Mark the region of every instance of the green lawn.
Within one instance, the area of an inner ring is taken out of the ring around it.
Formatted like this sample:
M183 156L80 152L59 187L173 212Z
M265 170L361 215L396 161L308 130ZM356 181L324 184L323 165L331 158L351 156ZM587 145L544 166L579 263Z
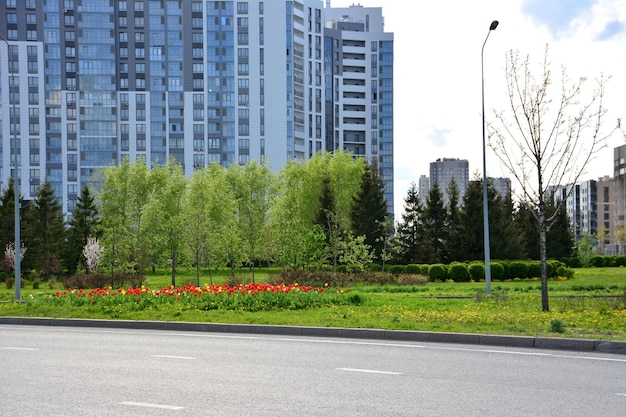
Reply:
M587 268L577 270L573 280L549 280L550 312L541 312L540 282L536 280L492 282L492 295L485 296L485 282L467 283L438 282L409 286L356 285L352 288L330 288L324 294L314 295L294 294L289 297L334 297L334 301L312 308L289 309L273 308L250 311L245 307L211 309L185 293L178 302L153 302L149 293L122 303L119 298L89 304L87 296L81 304L56 301L53 293L63 290L59 287L51 289L44 284L37 290L28 285L20 290L23 303L13 303L15 290L0 286L0 316L54 317L147 320L286 325L356 328L371 328L514 335L570 337L626 341L626 268ZM147 276L145 284L149 291L169 286L171 279L167 271ZM255 272L255 281L272 283L277 279L265 269ZM195 281L195 271L183 271L177 278L177 285ZM229 273L225 271L213 276L213 283L223 283ZM557 333L551 324L556 319L565 325L563 333ZM250 271L238 271L237 275L247 282L251 281ZM257 297L250 295L240 295L239 301L245 303L246 297ZM208 284L209 278L203 275L200 284Z

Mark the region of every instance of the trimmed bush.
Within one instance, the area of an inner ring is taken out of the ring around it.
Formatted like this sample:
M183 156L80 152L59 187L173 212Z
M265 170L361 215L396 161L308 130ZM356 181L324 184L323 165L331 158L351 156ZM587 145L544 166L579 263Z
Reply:
M420 266L416 264L407 264L404 269L404 273L411 274L421 274L422 271Z
M447 270L446 266L442 264L434 264L430 266L428 275L430 281L444 280L446 276Z
M485 278L485 267L483 263L477 262L473 262L469 264L468 269L469 274L471 279L475 281L478 281Z
M540 278L541 276L541 262L539 261L530 261L528 264L528 278Z
M503 265L499 262L492 262L490 263L490 267L491 275L492 279L503 280L505 276L505 270Z
M514 261L510 263L509 274L510 278L518 278L523 279L528 278L528 273L529 267L527 262L523 261Z
M402 265L391 265L387 268L386 268L389 273L393 275L398 275L404 273L405 269L406 268Z
M574 276L574 270L563 266L560 266L556 271L556 276L559 277L563 277L569 279L573 278Z
M464 282L469 281L469 274L467 266L465 264L458 262L452 262L448 267L448 274L449 278L456 282Z
M605 261L604 257L600 256L593 256L591 259L591 265L595 267L601 267L605 266Z
M422 264L421 266L420 264L421 274L424 275L428 276L428 272L429 272L430 265L426 264Z
M619 255L621 256L615 256L614 261L615 266L618 267L623 266L621 267L626 266L626 256L625 256Z

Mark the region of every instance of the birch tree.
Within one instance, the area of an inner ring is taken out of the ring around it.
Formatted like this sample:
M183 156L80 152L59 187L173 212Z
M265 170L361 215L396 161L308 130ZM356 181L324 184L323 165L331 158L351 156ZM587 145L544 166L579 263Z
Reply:
M554 199L555 186L560 185L576 184L585 173L589 163L605 145L609 134L602 129L606 112L604 101L606 80L602 75L595 80L595 87L588 91L586 78L570 81L563 66L556 76L552 71L547 46L539 74L534 75L530 58L521 59L518 52L509 51L506 60L506 79L509 104L507 111L495 112L495 121L489 124L489 144L499 158L504 168L511 173L518 186L515 190L516 198L529 205L539 228L541 271L541 288L542 310L549 311L547 275L546 235L566 198L554 202L558 205L553 215L546 216L546 204Z

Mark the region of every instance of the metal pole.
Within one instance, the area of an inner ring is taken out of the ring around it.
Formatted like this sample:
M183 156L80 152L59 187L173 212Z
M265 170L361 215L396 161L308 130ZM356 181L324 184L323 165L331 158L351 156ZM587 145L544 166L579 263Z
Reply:
M17 127L16 123L10 123L10 127L12 131L13 141L14 175L14 189L15 243L15 260L14 264L15 278L15 301L21 301L21 255L20 228L20 204L19 199L20 193L18 167L19 167L17 153L18 155L18 148ZM12 122L16 116L17 118L16 107L15 88L12 88L12 83L15 83L15 75L10 60L10 56L9 52L10 46L8 41L1 32L0 37L7 45L7 65L11 75L9 83L9 99L11 102L11 91L14 91L12 103L12 109L13 115L10 119Z
M481 50L481 66L482 88L482 140L483 162L483 201L484 245L485 271L486 291L487 295L491 293L490 249L489 227L488 216L488 185L486 163L486 142L485 127L484 72L484 61L483 57L484 53L484 48L488 39L490 32L496 29L498 25L498 21L493 21L491 24Z

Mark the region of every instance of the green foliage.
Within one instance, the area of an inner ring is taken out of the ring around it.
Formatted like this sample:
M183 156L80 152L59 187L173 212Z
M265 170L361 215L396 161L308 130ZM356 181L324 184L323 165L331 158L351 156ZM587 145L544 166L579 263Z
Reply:
M565 333L565 323L562 319L558 318L555 318L549 321L549 330L550 332L559 333Z
M446 279L447 269L446 265L439 263L430 266L428 275L430 281L440 281Z
M590 260L589 265L596 267L600 267L607 266L607 262L605 261L608 259L602 256L592 256Z
M571 279L573 278L575 273L573 269L568 268L564 266L561 266L556 269L556 276L561 277L568 278L566 279Z
M396 275L404 273L405 269L406 268L402 265L390 265L387 267L387 271L391 274Z
M622 266L620 267L626 266L626 256L620 255L622 256L616 256L614 259L614 266L618 267Z
M512 278L519 278L521 279L528 278L528 273L529 267L527 262L523 261L512 261L509 266L509 276Z
M593 240L591 236L586 232L578 242L578 257L583 267L587 267L591 265L593 259L599 257L594 257L593 252Z
M422 271L420 265L416 264L407 264L404 269L404 273L411 274L418 274L422 273Z
M360 187L354 198L350 213L351 224L353 233L357 236L364 236L364 243L372 249L374 258L378 260L382 258L385 247L386 232L385 225L389 216L387 205L384 195L384 184L376 165L377 164L365 166L360 183Z
M484 263L480 262L473 262L469 264L468 269L469 274L471 279L475 281L477 281L481 280L485 278L485 267Z
M65 235L65 224L61 205L50 182L46 181L38 187L36 198L28 204L23 233L23 244L27 249L27 253L22 263L24 270L31 268L36 268L44 279L49 279L62 272L61 262L63 258L63 250Z
M541 277L541 265L540 261L532 261L528 262L528 277L531 278L537 278Z
M501 263L497 262L490 262L490 267L491 275L492 279L496 280L500 280L504 279L505 275L505 271L504 267Z
M456 282L462 282L469 281L469 272L466 264L458 262L452 262L448 267L448 274L449 278Z

